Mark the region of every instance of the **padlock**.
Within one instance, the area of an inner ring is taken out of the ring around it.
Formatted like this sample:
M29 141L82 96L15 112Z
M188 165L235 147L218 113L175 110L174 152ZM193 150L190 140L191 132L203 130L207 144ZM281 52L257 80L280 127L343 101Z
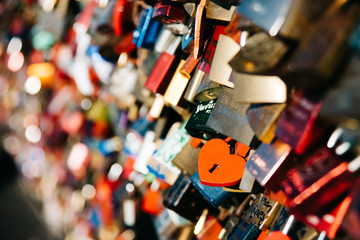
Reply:
M231 154L230 149L227 142L220 139L212 139L207 142L204 145L201 149L198 156L198 168L199 176L201 183L206 185L219 187L218 186L224 187L233 185L239 183L244 171L245 167L246 160L238 154Z
M170 32L169 37L171 42L170 45L165 41L164 44L167 43L168 47L164 52L163 51L154 66L144 86L150 90L154 93L164 94L170 82L172 77L176 71L176 68L179 63L180 59L176 58L175 53L180 43L181 38L174 35ZM165 48L160 48L158 42L156 45L156 50L162 50ZM165 30L163 32L167 32L170 30ZM162 40L162 38L159 39Z
M229 64L233 70L240 72L256 74L268 74L274 72L274 67L275 69L288 51L288 46L282 41L278 39L274 38L263 32L257 32L248 37L245 42L245 45L241 47L233 57L229 60Z
M194 233L197 239L200 240L207 240L216 239L222 228L222 227L218 219L212 216L207 209L205 209L199 220L196 224L194 229Z
M216 100L212 100L204 102L199 102L196 106L185 127L185 128L190 135L197 138L201 138L207 140L214 138L220 138L225 139L226 137L218 132L206 126L206 123L209 117L215 106Z
M227 63L235 56L234 52L239 51L241 46L228 36L220 34L216 47L210 69L209 75L209 79L222 85L232 88L234 87L234 83L229 81L232 70L231 66Z
M332 209L322 213L306 213L296 208L292 208L290 212L294 214L296 218L308 225L314 228L319 232L320 232L317 239L334 239L339 231L340 225L342 225L343 220L346 213L347 212L352 201L352 198L349 196L347 196L338 204L332 207Z
M358 239L360 236L359 232L357 231L360 222L358 220L360 219L359 214L359 202L360 204L359 197L359 185L359 181L358 179L354 185L354 186L350 195L350 196L352 200L349 207L347 212L346 213L342 222L342 228L347 232L350 237L354 239Z
M276 220L273 222L270 228L272 232L268 237L274 239L279 239L284 236L284 233L288 238L296 240L315 240L318 235L318 233L313 227L309 226L298 220L294 216L289 213L289 209L285 207L281 207L276 216L275 217ZM272 236L274 232L278 232L276 234Z
M190 139L190 135L186 132L185 127L185 122L179 129L175 130L171 133L166 138L158 150L148 162L148 167L149 171L161 179L170 184L173 184L180 173L179 169L173 165L172 161L174 158L181 150Z
M244 211L249 208L249 202L255 198L255 195L251 194L246 197L246 198L239 206L233 214L229 216L229 218L226 223L219 235L218 238L220 240L227 240L229 236L230 236L234 229L239 223L241 220L241 218L240 218Z
M142 13L141 14L141 18L136 30L133 33L133 43L142 48L152 49L154 46L157 39L158 35L161 25L158 21L156 21L151 18L154 10L153 8L148 8L150 9L143 9Z
M287 96L287 87L283 81L277 76L269 76L249 74L242 73L233 71L232 75L232 79L234 83L233 101L241 103L282 103L286 102Z
M126 0L117 0L113 10L113 17L112 15L113 27L114 33L119 36L121 36L130 32L134 30L134 25L132 21L131 20L131 15L134 5L133 3Z
M256 151L248 160L246 164L246 167L261 185L273 190L280 190L279 182L282 178L286 171L293 163L296 159L293 155L291 148L288 144L284 143L279 140L274 140L271 144L267 144L263 143L258 147Z
M208 75L203 71L199 69L196 73L197 74L194 73L193 77L190 82L189 85L188 89L185 95L187 100L195 103L201 101L208 101L216 99L219 95L222 89L221 85L213 81L209 80Z
M183 65L185 62L185 60L180 60L180 62L164 94L164 100L168 103L174 106L186 106L186 102L183 98L187 84L190 79L182 74L181 74L180 70Z
M180 174L176 181L170 188L164 197L163 203L165 207L170 209L174 211L183 217L193 222L198 221L204 209L207 209L214 214L215 214L219 211L212 206L207 202L197 189L193 185L187 176Z
M194 174L198 171L198 167L197 160L200 150L200 148L198 147L194 147L191 139L184 147L176 156L173 160L173 164L181 170L184 175L189 176L193 175Z
M227 22L231 20L235 12L236 7L232 5L228 4L223 1L212 1L208 0L205 5L206 11L206 18L208 19L212 19L214 20ZM196 4L194 3L189 2L184 4L184 7L187 12L191 17L195 17L196 15ZM227 5L223 8L222 5Z
M175 212L171 210L167 209L165 209L160 215L155 218L154 222L154 226L158 235L159 236L155 236L159 239L169 239L173 237L177 230L182 227L187 226L191 223L187 220L188 219L183 218ZM150 236L144 236L144 238L148 238Z
M352 122L355 127L357 123L359 118L358 109L356 105L358 96L356 93L356 89L359 85L358 84L359 67L360 63L358 56L352 56L352 57L348 66L338 85L332 89L327 92L323 100L323 104L319 113L319 116L329 119L345 125L346 126L348 122Z
M257 138L261 141L265 143L270 144L272 140L273 140L275 136L275 132L276 124L282 112L286 105L287 104L282 103L278 104L251 104L247 112L247 119L249 124L253 130Z
M275 135L282 141L290 145L294 150L298 154L304 153L309 147L314 147L314 144L320 140L328 130L330 124L317 117L322 103L319 95L307 94L301 91L297 91L290 97L290 101L280 117L276 128Z
M185 10L182 4L168 0L158 0L154 7L154 12L152 18L160 22L165 24L176 23L182 22L187 15L185 14Z
M212 36L208 43L207 44L203 57L203 58L199 65L199 69L207 73L208 75L210 72L210 67L213 60L215 49L216 49L219 37L222 34L224 34L225 27L220 25L215 25ZM195 55L194 56L196 59Z
M319 22L315 24L313 29L301 43L298 49L289 61L280 76L289 86L294 86L316 90L324 90L324 86L330 87L337 78L340 69L343 63L346 59L349 48L347 42L358 21L360 8L357 3L351 2L340 3L336 2L331 6ZM341 34L336 30L342 28ZM326 38L325 42L322 40Z
M206 123L206 126L217 131L242 143L248 146L252 147L256 147L258 143L257 139L255 138L254 133L249 124L246 117L246 112L250 104L245 104L237 103L233 101L233 89L224 87L221 92L214 108L211 112L209 117Z
M328 210L333 206L340 203L349 192L352 185L356 178L354 173L358 171L360 158L358 157L349 162L343 162L328 149L326 148L321 148L311 155L301 167L297 166L297 169L291 168L287 173L281 184L286 194L291 197L290 206L295 208L303 214L315 213L322 213ZM316 168L320 167L321 171Z
M238 12L246 17L266 31L272 36L280 35L281 36L297 40L302 39L309 27L321 17L323 12L333 1L319 1L315 4L309 1L288 0L276 1L246 0L239 5Z
M274 219L274 217L280 208L280 204L268 198L264 194L260 193L246 212L242 215L242 219L239 224L230 236L229 239L235 240L236 239L257 239L261 233L263 231L267 230Z
M200 57L199 59L195 59L193 53L194 52L191 52L186 60L184 64L181 68L180 71L182 74L190 79L191 77L192 72L196 69L197 66L200 61ZM195 76L195 73L194 74Z
M228 199L233 195L233 193L225 191L220 187L215 187L204 185L200 182L199 174L198 172L196 173L190 177L190 179L194 186L204 197L212 206L216 208L223 204L225 204Z

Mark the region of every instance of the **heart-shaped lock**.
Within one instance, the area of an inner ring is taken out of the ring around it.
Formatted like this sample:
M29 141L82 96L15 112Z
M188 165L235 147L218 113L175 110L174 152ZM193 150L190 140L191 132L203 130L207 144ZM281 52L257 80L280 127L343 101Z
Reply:
M220 139L210 139L201 149L198 158L198 166L199 176L201 183L206 185L213 186L221 187L234 185L239 183L244 171L246 162L244 158L234 154L230 154L230 149L226 142Z

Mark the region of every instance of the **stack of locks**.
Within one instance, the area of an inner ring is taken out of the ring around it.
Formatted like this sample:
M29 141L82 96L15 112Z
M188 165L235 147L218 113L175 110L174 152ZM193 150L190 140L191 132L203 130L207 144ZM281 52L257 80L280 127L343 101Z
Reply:
M43 214L54 235L64 239L179 239L183 240L238 239L359 239L360 207L360 187L359 128L360 110L356 88L360 86L360 24L360 3L355 0L142 0L100 0L74 1L70 0L16 1L2 3L2 15L13 19L0 27L8 30L1 35L2 62L0 84L2 119L9 126L3 132L3 147L13 155L23 177L29 181L36 197L43 202Z

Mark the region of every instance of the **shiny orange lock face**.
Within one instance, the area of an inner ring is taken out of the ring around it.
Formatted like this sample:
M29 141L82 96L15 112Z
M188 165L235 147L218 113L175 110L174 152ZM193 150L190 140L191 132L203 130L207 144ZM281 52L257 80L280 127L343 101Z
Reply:
M199 177L202 184L213 186L230 186L239 183L244 171L246 162L244 158L236 154L230 154L230 148L226 142L220 139L212 139L205 144L201 149L198 158L198 165Z

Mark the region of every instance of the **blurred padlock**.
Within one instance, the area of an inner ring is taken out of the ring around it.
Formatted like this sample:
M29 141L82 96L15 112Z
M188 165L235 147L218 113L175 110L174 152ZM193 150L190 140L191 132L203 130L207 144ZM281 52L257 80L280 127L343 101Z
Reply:
M224 3L223 2L209 1L211 0L207 1L205 6L206 10L206 18L225 22L231 20L234 14L236 7L228 4L224 4L228 6L225 7L225 8L221 6L221 2L223 5ZM195 17L196 13L196 4L194 3L189 2L184 4L184 7L187 12L191 17Z
M148 163L148 167L150 172L154 174L161 179L170 184L174 183L180 173L179 169L173 165L172 161L190 139L190 135L186 132L185 127L185 122L180 128L174 131L168 136L166 138L158 150L153 156Z
M239 5L238 12L246 17L267 32L272 36L280 35L281 36L298 40L302 39L309 27L321 17L323 13L332 1L318 1L315 5L312 1L290 0L273 1L253 0L245 0Z
M179 46L181 38L174 35L168 30L166 29L162 31L168 33L169 37L164 39L164 44L168 44L168 48L163 52L161 54L154 66L144 86L154 93L164 94L173 76L176 71L177 66L179 63L180 59L176 58L175 53ZM158 41L155 47L160 50L159 43ZM168 42L168 41L171 41L170 46ZM159 39L162 40L162 38Z
M160 22L165 24L176 23L183 21L186 16L185 11L182 4L168 0L158 0L154 7L154 12L152 18Z
M314 147L314 144L318 142L325 137L329 129L329 124L325 121L319 118L318 115L322 104L320 95L311 94L307 94L301 91L296 91L290 98L288 105L286 106L279 119L275 133L276 136L282 141L290 145L294 149L295 153L300 154L306 152L307 148Z
M183 217L193 222L198 221L204 209L208 209L213 213L217 213L217 209L216 209L208 203L200 193L193 185L187 176L180 174L176 181L170 188L166 194L163 201L164 206L176 212Z
M298 220L292 215L289 213L289 209L285 207L281 207L276 216L274 221L270 228L271 232L266 240L275 239L279 239L285 236L295 240L315 240L318 234L316 230L313 227L309 226Z
M192 140L190 140L173 160L173 164L181 170L183 174L187 176L191 176L192 175L198 171L198 166L197 161L200 150L200 148L198 147L194 147L192 143Z
M261 185L273 190L279 190L280 188L278 183L282 178L286 171L293 163L294 159L293 154L290 146L284 143L279 140L274 140L271 144L267 144L263 143L258 147L256 151L248 160L246 164L246 167Z
M283 72L280 76L289 86L293 86L317 90L324 90L324 87L330 87L336 79L347 56L349 49L347 42L352 32L355 28L359 18L360 6L354 2L339 3L336 1L333 5L314 27L301 43L298 49L289 61ZM341 34L336 29L342 29Z
M288 46L282 41L278 39L274 38L263 32L257 32L248 37L244 42L244 46L242 46L232 58L228 60L229 64L233 70L240 72L256 74L262 74L271 73L274 69L284 57L288 50Z
M148 8L150 9L143 9L143 10L141 14L141 18L139 24L136 29L133 33L133 43L142 48L152 49L154 46L157 39L158 35L161 25L159 22L152 19L152 15L154 10L153 8Z
M360 73L359 72L360 61L358 56L352 56L352 57L348 66L338 85L337 85L332 89L327 92L323 100L323 104L319 113L319 116L323 117L328 119L345 125L349 125L350 129L356 127L358 124L360 113L359 115L357 104L359 102L358 95L356 90L359 86L359 81L358 77Z

